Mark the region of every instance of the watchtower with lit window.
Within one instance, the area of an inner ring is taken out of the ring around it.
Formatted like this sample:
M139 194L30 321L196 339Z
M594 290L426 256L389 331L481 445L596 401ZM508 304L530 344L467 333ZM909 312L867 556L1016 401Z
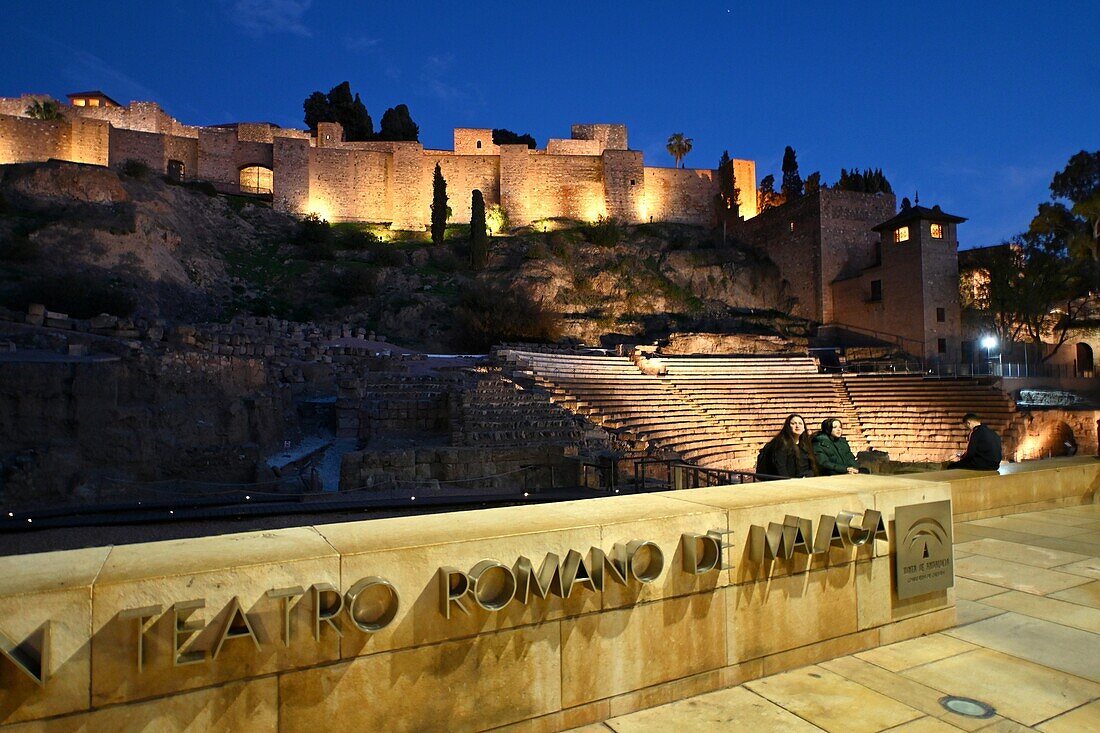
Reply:
M897 215L873 228L881 236L881 264L878 296L881 300L884 330L903 337L909 351L916 351L918 343L923 345L923 355L926 359L957 363L960 356L961 322L960 318L957 227L965 218L945 213L938 205L931 208L911 204L903 198L902 207Z

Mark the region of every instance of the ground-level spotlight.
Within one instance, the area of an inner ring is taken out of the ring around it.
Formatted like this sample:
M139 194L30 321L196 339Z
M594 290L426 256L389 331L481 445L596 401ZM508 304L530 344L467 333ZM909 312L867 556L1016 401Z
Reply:
M940 705L951 712L968 717L983 719L992 718L996 713L995 709L986 703L969 698L957 696L945 696L939 699Z

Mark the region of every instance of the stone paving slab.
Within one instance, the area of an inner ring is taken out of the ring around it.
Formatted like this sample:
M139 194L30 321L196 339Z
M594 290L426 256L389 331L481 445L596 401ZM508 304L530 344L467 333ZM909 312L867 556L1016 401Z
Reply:
M935 733L963 730L1002 733L1037 730L1046 733L1100 733L1100 524L1100 505L1084 505L963 523L955 525L958 626L950 630L881 647L753 681L732 688L617 717L576 730L585 733L632 733L734 730L765 731L813 731ZM971 697L992 705L996 713L990 718L973 718L949 712L939 702L947 694Z

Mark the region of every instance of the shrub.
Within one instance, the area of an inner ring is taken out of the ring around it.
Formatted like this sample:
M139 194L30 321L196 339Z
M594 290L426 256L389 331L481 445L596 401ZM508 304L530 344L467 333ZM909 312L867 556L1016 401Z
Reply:
M486 211L486 225L490 234L496 235L509 229L509 220L507 210L499 204L493 204L488 207Z
M556 342L561 336L561 321L559 315L549 310L526 294L498 285L473 281L462 291L455 312L455 332L456 344L459 348L480 352L488 350L495 343L520 341L548 343Z
M583 235L586 240L591 243L600 246L615 246L620 240L622 233L620 224L613 218L600 216L597 221L586 225L583 230Z
M309 214L299 222L296 237L297 244L303 248L310 259L331 259L333 255L332 238L331 228L328 222L316 214Z
M368 250L379 243L379 239L372 233L355 227L341 227L336 234L336 245L338 249L347 250Z
M121 171L123 175L133 178L140 179L145 179L150 175L151 171L150 166L143 161L131 158L124 161L121 166Z

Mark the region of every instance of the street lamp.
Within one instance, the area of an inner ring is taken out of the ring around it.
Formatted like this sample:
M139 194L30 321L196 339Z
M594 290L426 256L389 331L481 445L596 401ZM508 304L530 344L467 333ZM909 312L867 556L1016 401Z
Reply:
M987 335L981 339L981 345L987 352L987 359L989 363L990 371L992 374L992 349L997 348L998 344L998 341L996 337L992 335ZM999 365L1000 365L1001 355L999 351L998 354Z

